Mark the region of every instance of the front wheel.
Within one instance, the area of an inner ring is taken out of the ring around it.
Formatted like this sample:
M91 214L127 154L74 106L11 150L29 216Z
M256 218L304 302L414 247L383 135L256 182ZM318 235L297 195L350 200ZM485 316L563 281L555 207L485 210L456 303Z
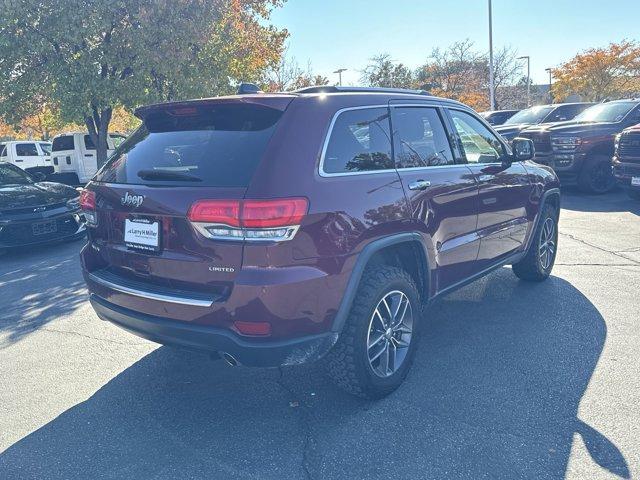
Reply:
M597 155L587 159L583 168L578 177L578 186L583 192L597 194L601 194L611 191L615 186L615 178L613 174L610 157L601 155Z
M389 266L378 266L365 271L350 313L338 341L325 360L326 370L335 383L348 392L364 398L380 398L394 391L403 381L407 374L411 364L417 340L417 328L422 311L419 293L413 280L409 274L400 268Z
M527 253L525 257L517 263L512 265L513 272L518 278L529 281L542 281L549 277L554 265L557 251L558 239L558 212L552 205L546 204L540 213L540 218Z

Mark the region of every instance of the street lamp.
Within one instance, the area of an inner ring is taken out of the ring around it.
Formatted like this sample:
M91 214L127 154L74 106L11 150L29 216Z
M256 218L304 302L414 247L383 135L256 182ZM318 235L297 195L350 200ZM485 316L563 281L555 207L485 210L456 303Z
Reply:
M530 99L530 56L521 56L516 59L521 60L526 59L527 63L527 81L526 79L527 85L527 106L528 108L531 104Z
M552 68L546 68L545 71L548 72L549 76L549 97L550 103L553 103L553 96L551 88L552 86Z
M340 75L339 76L339 86L342 86L342 72L343 72L348 70L345 68L340 68L335 71L332 73Z
M491 0L488 0L488 6L489 28L489 82L490 104L490 109L495 111L495 94L494 75L493 52L492 25L492 4Z

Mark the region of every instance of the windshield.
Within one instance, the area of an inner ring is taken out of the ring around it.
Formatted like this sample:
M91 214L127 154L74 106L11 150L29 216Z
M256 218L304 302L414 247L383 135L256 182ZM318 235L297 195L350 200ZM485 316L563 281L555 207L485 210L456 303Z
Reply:
M29 184L33 183L33 182L27 173L16 167L10 164L0 163L0 186L17 185L22 185Z
M503 125L512 124L519 124L523 123L530 124L536 124L541 122L555 107L551 106L536 106L521 111L517 113L506 121Z
M50 155L51 153L51 144L49 143L40 143L39 145L45 154Z
M590 107L574 118L574 121L579 122L619 122L638 104L634 102L611 102L613 103L600 104Z
M119 146L106 164L95 176L96 181L114 183L152 185L187 185L229 187L247 187L281 116L281 111L259 106L232 104L199 109L193 112L187 109L186 113L165 111L155 113L146 118L143 125Z

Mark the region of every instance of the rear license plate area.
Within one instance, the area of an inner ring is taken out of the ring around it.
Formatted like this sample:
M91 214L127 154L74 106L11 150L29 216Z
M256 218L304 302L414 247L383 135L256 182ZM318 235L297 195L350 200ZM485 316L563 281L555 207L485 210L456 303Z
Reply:
M32 232L34 236L37 236L49 234L57 232L57 224L55 220L49 220L51 221L32 223Z
M147 218L135 217L137 218L126 218L124 222L124 244L130 249L159 252L161 243L160 241L161 229L160 221Z

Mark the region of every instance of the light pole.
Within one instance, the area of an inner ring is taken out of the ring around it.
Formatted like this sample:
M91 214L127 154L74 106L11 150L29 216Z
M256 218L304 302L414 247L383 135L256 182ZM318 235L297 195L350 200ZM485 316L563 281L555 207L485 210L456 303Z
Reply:
M335 71L332 73L340 75L339 76L339 86L342 86L342 72L343 72L348 70L345 68L340 68Z
M549 76L549 97L550 103L553 103L553 96L551 88L552 86L552 68L546 68L545 71L548 72Z
M495 93L494 76L493 53L492 23L492 4L491 0L488 0L489 31L489 82L490 104L490 109L495 111Z
M526 59L527 63L527 81L526 79L527 85L527 106L528 108L531 104L530 99L530 56L523 56L516 58L519 60Z

